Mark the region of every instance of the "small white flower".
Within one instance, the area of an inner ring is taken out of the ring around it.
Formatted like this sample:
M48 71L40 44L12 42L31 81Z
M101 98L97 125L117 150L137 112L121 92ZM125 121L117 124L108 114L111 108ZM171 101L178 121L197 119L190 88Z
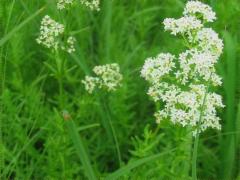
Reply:
M156 119L156 123L158 123L158 124L164 119L168 118L168 112L165 111L165 110L161 110L157 112L154 114L154 115Z

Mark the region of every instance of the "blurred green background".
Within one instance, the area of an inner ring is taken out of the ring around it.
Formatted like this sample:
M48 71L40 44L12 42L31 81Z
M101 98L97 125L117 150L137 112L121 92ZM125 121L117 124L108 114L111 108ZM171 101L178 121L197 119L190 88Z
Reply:
M154 56L161 52L170 52L176 54L183 50L182 42L163 30L162 20L167 17L181 17L186 0L101 0L101 11L93 12L77 4L68 10L58 11L54 0L0 0L0 43L1 121L1 162L1 179L95 179L151 179L191 179L191 153L192 139L185 129L164 121L158 128L153 117L155 106L146 93L148 86L145 80L140 77L140 70L147 57ZM223 86L215 91L223 96L225 108L218 113L221 118L222 130L218 131L210 129L200 135L197 170L199 179L214 179L223 180L240 179L240 80L239 76L240 68L239 58L240 46L240 0L212 0L204 1L211 6L217 15L217 21L209 25L219 33L224 42L224 53L221 57L217 66L218 73L223 77ZM77 40L76 52L71 55L62 54L62 58L66 60L66 66L73 69L63 73L64 95L64 108L60 108L58 102L58 83L44 62L53 63L51 51L37 44L35 40L38 36L41 19L47 14L55 20L64 24L68 33L74 35ZM81 81L86 74L91 74L91 69L96 65L104 64L114 62L119 63L124 78L121 88L113 93L106 93L99 91L91 95L86 92ZM61 110L70 114L72 123L63 119Z

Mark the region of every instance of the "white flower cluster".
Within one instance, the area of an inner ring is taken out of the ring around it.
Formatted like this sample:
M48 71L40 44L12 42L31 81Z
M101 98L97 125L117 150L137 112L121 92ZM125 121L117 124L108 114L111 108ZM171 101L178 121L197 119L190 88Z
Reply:
M91 10L101 11L100 10L100 0L80 0L80 3L85 6L89 8Z
M189 49L191 50L187 50L184 52L179 54L179 65L180 69L176 71L175 75L178 80L181 84L185 85L193 80L197 82L202 80L206 81L210 80L215 86L223 84L222 83L221 79L215 72L215 68L214 66L217 61L217 59L215 56L214 57L210 51L201 51L194 49Z
M59 39L58 41L59 36L63 34L64 32L64 26L61 24L50 18L51 17L47 15L42 19L41 23L40 32L39 38L38 36L37 41L40 44L42 44L47 47L57 49L59 45Z
M203 104L204 99L207 87L202 84L190 84L188 90L183 90L179 87L175 85L171 85L167 83L163 83L159 85L157 91L156 89L158 99L161 100L164 105L164 108L156 112L155 115L157 123L165 119L170 119L171 122L180 124L184 127L188 125L195 128L199 127L200 132L204 130L209 127L219 129L221 129L221 126L219 122L220 118L216 116L216 108L223 107L221 96L215 93L207 93L204 105ZM202 117L200 125L199 120L200 116L202 109ZM196 128L193 132L196 133Z
M193 16L185 16L178 19L170 18L166 18L163 23L164 23L165 30L167 30L171 31L171 34L176 35L180 33L182 34L187 33L190 31L197 29L199 29L203 26L200 20Z
M66 45L61 47L63 48L62 49L67 51L69 53L75 52L75 45L74 47L76 40L73 36L69 36L66 42Z
M74 37L70 36L70 38L69 36L66 43L62 42L62 40L61 40L64 34L64 26L61 24L52 19L51 18L51 17L47 15L42 19L40 29L40 34L38 38L36 39L37 43L41 44L48 48L52 48L56 50L57 49L62 48L60 49L65 50L69 53L71 53L75 51L75 46L74 48L75 41L76 41Z
M80 0L79 2L83 5L87 7L88 8L93 11L93 10L100 11L100 0ZM78 0L58 0L57 4L57 8L60 10L62 10L66 8L66 7L71 5Z
M181 53L176 57L168 53L161 53L155 58L147 58L141 72L141 76L151 84L147 94L152 97L154 101L159 103L161 105L161 109L156 112L155 115L157 123L159 123L166 118L175 124L179 124L183 126L192 126L194 135L198 131L203 131L209 127L219 129L221 128L219 116L217 118L217 108L224 107L221 96L213 92L209 92L209 86L218 86L222 84L221 78L216 74L215 65L223 50L223 43L216 32L210 28L204 28L204 22L211 22L216 19L215 14L209 6L197 1L189 1L184 10L184 16L178 19L168 18L163 21L166 30L171 31L171 34L175 35L179 34L184 37L184 41L189 49Z
M98 87L99 82L99 78L96 77L86 76L84 81L83 79L82 82L85 86L86 91L87 91L91 94L94 90L97 85Z
M216 16L211 7L198 1L188 1L185 7L183 14L184 16L178 19L170 18L166 18L163 23L164 25L165 30L171 31L171 34L175 35L180 34L187 34L194 33L190 31L197 30L201 28L202 28L204 23L207 22L213 22L216 18ZM189 38L193 38L192 36Z
M158 83L161 79L161 77L170 72L175 65L173 61L175 57L169 53L163 54L165 53L161 53L155 58L148 58L147 57L146 62L141 71L141 74L144 76L146 80L154 84L155 82Z
M200 15L202 19L206 22L214 22L212 21L216 20L216 15L215 13L210 6L207 5L202 3L203 2L195 1L188 1L188 3L187 3L185 8L183 14L188 16L189 15L196 15L194 16Z
M223 43L221 39L219 39L218 35L213 29L209 28L204 28L199 31L198 32L196 36L196 40L194 41L198 42L198 45L201 50L206 51L207 51L211 52L213 56L217 56L214 58L219 58L220 54L221 55L223 48Z
M64 9L68 6L72 5L74 1L75 0L58 0L57 4L57 8L60 10Z
M122 80L122 74L121 76L119 65L115 63L111 64L108 64L104 65L96 66L93 68L93 72L98 76L96 77L86 76L84 80L82 80L82 82L85 86L86 91L87 91L90 93L92 93L95 88L97 87L101 89L107 89L107 91L115 91L118 86L120 86L120 84Z

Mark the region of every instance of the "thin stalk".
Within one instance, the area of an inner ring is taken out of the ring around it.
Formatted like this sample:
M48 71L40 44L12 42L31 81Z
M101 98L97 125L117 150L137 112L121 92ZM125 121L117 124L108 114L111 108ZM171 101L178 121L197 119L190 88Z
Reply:
M61 58L57 49L55 52L56 70L56 77L58 82L59 92L58 103L60 111L63 111L64 109L64 91L63 82L64 64L64 59ZM66 165L65 158L65 154L60 152L60 156L62 169L62 177L65 177L65 163ZM65 141L65 137L64 134L61 138L61 142L64 144L66 143ZM60 124L61 126L63 125L61 124Z
M197 155L198 151L199 137L199 127L200 127L203 115L203 111L206 100L207 95L209 88L211 76L213 74L211 74L208 80L208 83L206 91L204 95L203 103L202 104L200 109L200 113L199 120L197 128L196 136L194 140L193 154L192 159L192 178L193 180L197 180Z
M3 46L7 41L13 37L16 33L17 32L28 23L40 14L44 9L44 7L43 7L27 18L21 23L14 28L7 34L2 38L0 40L0 46Z
M104 41L105 57L107 62L110 62L110 53L111 43L110 39L111 33L111 28L112 12L112 2L113 4L112 0L107 0L109 1L105 1L104 8L105 12L103 25Z
M3 168L3 163L4 159L3 154L4 154L3 151L3 138L2 133L3 135L2 131L3 115L3 98L4 82L4 73L3 71L4 67L3 58L2 47L0 47L1 51L0 56L0 175L1 173L0 177L0 179L2 174Z
M122 157L121 159L121 154L119 146L119 143L117 138L115 129L110 118L109 117L109 121L112 132L116 147L116 150L118 158L119 163L119 167L121 167Z
M109 114L110 110L106 104L105 103L105 108L108 114L108 118L109 122L113 137L115 143L116 149L117 154L119 163L119 167L121 167L122 157L121 159L121 154L119 146L119 144L115 129L112 123L112 122L111 118Z
M108 102L108 97L105 93L104 96L100 95L99 96L100 99L99 103L101 103L102 101L103 107L101 110L101 113L105 113L106 115L106 117L103 117L104 121L103 121L107 131L109 137L114 144L116 148L117 157L119 162L119 167L121 167L122 157L121 159L121 154L119 146L119 144L116 131L113 125L111 117L111 111ZM107 121L104 120L107 119Z
M3 47L0 46L0 179L3 178L4 162L3 142L3 135L2 131L3 119L3 93L4 89L5 73L5 62L6 62L4 58ZM6 32L7 27L5 30L5 33L4 32L4 23L3 18L5 14L5 5L6 5L4 1L0 1L0 37L3 37ZM11 16L11 13L10 14Z
M61 110L63 110L64 104L63 89L63 83L61 74L59 78L58 76L58 80L59 92L59 106Z
M189 131L190 127L185 135L186 135L186 139L184 143L184 148L186 155L187 159L185 163L184 161L184 168L183 166L184 175L187 177L189 177L189 173L191 169L191 165L192 153L192 141L193 143L192 133Z
M1 113L0 117L1 115L0 120L0 174L2 174L3 166L3 141L2 130L3 114L3 105L2 100L3 102L2 98L3 100L3 88L4 90L3 85L4 87L3 80L3 74L2 76L3 72L2 73L3 65L3 61L2 63L3 59L1 54L0 56L0 72L1 70L0 74L1 72L0 77L0 115ZM1 179L1 175L0 177Z
M98 179L93 168L90 160L86 149L85 148L82 138L78 132L76 125L73 120L73 119L70 118L70 119L66 121L66 124L68 128L68 130L70 137L71 138L75 148L77 155L78 155L81 162L85 171L86 178L87 176L89 180L96 180Z
M64 64L64 60L60 58L58 51L56 51L55 59L56 61L57 70L56 73L57 71L56 77L58 82L59 92L59 106L61 110L63 110L64 104L64 96L63 91L64 93L63 86L63 75L62 75L64 71L63 72Z
M196 171L197 167L197 155L199 139L199 134L198 131L194 141L193 155L192 158L192 178L193 180L197 180L197 169Z

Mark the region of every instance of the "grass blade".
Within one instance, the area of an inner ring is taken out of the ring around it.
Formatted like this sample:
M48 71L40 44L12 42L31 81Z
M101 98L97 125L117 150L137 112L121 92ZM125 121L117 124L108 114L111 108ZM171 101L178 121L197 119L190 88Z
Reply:
M237 132L236 137L236 141L237 145L236 149L238 153L237 156L240 157L240 100L238 104L237 120L236 125L238 134ZM238 169L240 169L240 161L238 161L237 168ZM239 171L239 175L240 177L240 173Z
M7 175L10 170L14 168L15 165L16 167L16 162L17 162L19 158L22 154L24 151L25 150L29 147L29 145L35 141L36 139L42 135L49 124L49 123L50 122L46 123L46 125L42 128L32 137L30 137L32 138L28 140L22 148L18 151L17 155L15 155L13 159L9 162L8 166L6 167L5 168L3 172L3 174Z
M224 86L226 97L226 110L225 123L223 129L224 133L236 131L236 111L235 106L236 84L236 66L237 68L236 59L236 40L230 33L226 32L224 32L225 45L226 53L226 64L227 66L226 71L226 75L224 78ZM221 154L222 158L221 177L223 179L232 179L233 173L234 173L235 161L236 148L235 141L235 135L233 134L222 139L221 144L222 150ZM229 148L224 148L227 147Z
M137 160L134 162L130 163L127 165L119 169L113 173L109 175L104 179L106 180L113 180L118 178L124 175L125 175L131 170L139 166L149 162L152 161L153 161L162 156L172 152L176 150L176 148L173 149L162 153L161 153L154 155L144 158Z
M40 14L44 9L44 7L42 8L37 11L32 15L30 16L17 26L13 29L1 39L0 40L0 46L3 46L13 35L28 23Z
M71 119L69 120L67 120L66 123L69 131L68 131L75 147L78 157L79 155L80 160L82 163L85 170L85 173L87 177L91 180L97 180L97 178L92 167L88 156L86 151L82 140L80 135L79 134L76 126L73 120Z
M92 124L80 127L79 129L78 127L78 131L81 131L95 127L99 127L101 125L97 123L93 123L95 124Z

